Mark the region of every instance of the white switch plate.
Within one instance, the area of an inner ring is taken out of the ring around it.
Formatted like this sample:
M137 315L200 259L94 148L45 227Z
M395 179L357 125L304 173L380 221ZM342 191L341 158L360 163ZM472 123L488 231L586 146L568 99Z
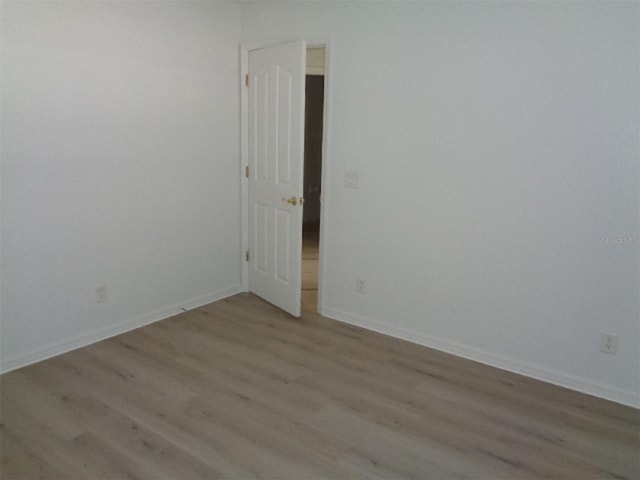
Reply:
M350 188L358 188L358 175L357 171L356 171L350 170L352 171L345 171L345 187Z

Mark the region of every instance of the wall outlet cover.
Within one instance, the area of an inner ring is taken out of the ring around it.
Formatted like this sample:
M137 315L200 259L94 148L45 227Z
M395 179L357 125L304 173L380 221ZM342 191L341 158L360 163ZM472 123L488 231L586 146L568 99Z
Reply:
M352 171L345 171L345 187L357 189L358 187L358 171L354 171L350 170Z
M603 333L601 337L601 351L605 353L609 353L614 354L617 352L618 342L618 335Z

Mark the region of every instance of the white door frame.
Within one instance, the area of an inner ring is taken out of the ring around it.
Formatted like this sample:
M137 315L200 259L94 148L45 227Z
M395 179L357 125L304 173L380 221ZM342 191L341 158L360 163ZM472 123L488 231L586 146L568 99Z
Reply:
M240 147L241 203L241 234L242 288L244 292L249 291L248 278L248 263L245 256L249 247L248 232L248 181L245 175L245 168L248 164L248 91L245 85L245 77L248 73L248 60L250 51L301 39L297 38L292 38L274 41L250 42L241 43L240 56L241 113L240 118L241 143ZM324 267L327 263L326 246L326 240L328 236L327 225L327 213L329 209L330 196L328 190L330 147L331 91L331 78L330 49L328 40L312 40L306 42L308 47L325 47L324 104L323 131L322 166L321 190L322 196L320 222L320 250L318 269L318 312L322 314L324 309Z

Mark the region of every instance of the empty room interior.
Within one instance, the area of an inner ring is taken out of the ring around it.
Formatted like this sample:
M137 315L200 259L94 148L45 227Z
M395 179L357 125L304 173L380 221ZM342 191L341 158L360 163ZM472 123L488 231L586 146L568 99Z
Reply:
M1 1L0 12L0 473L1 479L72 478L503 478L640 478L640 3L636 1L551 2L399 1Z

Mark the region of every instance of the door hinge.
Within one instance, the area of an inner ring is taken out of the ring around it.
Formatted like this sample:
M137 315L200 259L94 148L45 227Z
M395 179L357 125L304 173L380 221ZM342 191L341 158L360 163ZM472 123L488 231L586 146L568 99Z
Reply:
M248 262L250 258L250 251L248 250L246 250L246 261Z
M245 86L248 87L249 85L249 76L247 73L245 76Z
M249 166L246 166L245 169L245 174L246 178L249 178Z

